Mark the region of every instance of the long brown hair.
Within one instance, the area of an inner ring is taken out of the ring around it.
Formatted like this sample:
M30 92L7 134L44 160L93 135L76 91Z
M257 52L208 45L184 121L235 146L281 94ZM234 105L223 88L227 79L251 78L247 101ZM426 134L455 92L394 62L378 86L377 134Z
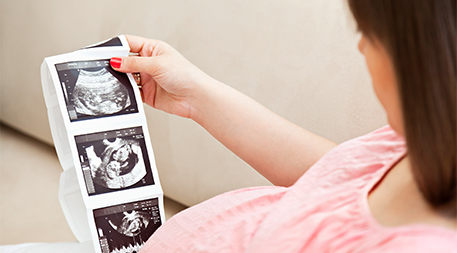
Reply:
M415 179L425 199L436 209L444 208L452 211L455 216L456 209L456 151L456 89L457 83L456 46L456 0L348 0L350 8L361 32L368 37L375 38L386 48L390 55L395 70L402 107L405 136L407 143L408 151Z

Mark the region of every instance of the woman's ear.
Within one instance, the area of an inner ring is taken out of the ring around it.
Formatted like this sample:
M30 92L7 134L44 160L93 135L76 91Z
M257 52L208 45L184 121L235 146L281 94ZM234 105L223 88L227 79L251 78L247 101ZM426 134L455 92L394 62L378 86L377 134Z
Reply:
M362 34L362 35L359 41L358 46L359 51L363 54L364 53L364 49L366 45L366 39L365 35Z

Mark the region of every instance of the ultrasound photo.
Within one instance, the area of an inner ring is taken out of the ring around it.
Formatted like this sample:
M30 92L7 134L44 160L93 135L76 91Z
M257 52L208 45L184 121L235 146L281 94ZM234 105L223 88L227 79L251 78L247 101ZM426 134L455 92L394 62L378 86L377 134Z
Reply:
M94 217L102 253L134 253L138 252L147 240L161 225L161 221L158 202L157 198L124 204L103 208L93 210Z
M74 121L98 118L139 112L138 107L134 96L134 92L127 75L113 70L110 65L109 59L105 60L79 61L56 64L56 67L64 96L70 121Z
M76 143L80 160L82 171L89 196L104 193L150 185L154 184L149 158L145 143L142 127L130 128L75 136Z

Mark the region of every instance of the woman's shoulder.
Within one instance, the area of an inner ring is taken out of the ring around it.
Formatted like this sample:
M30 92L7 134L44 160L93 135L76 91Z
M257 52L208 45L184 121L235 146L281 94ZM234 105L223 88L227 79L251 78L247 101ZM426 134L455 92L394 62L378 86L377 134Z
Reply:
M347 141L340 145L349 145L354 144L358 145L361 143L365 143L391 145L395 144L400 145L404 145L405 141L404 137L397 133L389 124L366 134Z
M314 164L306 174L320 177L325 175L345 173L356 174L360 176L366 173L370 173L384 169L388 169L388 165L402 157L406 152L406 143L403 137L395 132L390 126L385 126L365 135L349 140L339 145L325 155L315 164Z
M363 157L363 154L369 155L373 153L382 153L391 152L389 153L403 152L406 146L406 142L404 137L395 132L389 125L383 127L369 133L344 142L339 145L327 154L331 156L340 154L347 155L353 154L358 157Z

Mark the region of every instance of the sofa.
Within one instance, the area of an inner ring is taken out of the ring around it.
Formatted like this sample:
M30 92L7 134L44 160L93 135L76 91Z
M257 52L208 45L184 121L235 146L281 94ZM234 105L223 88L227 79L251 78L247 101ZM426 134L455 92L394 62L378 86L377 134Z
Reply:
M120 34L132 34L166 41L197 66L215 78L250 96L271 110L303 128L339 143L374 130L388 123L371 87L371 81L362 56L357 49L359 35L344 0L270 1L254 0L246 1L238 0L210 1L204 0L136 1L102 0L98 1L26 0L3 0L1 8L1 79L0 116L1 122L33 138L49 145L53 144L40 81L40 65L45 57L65 53ZM164 113L144 105L158 170L164 193L168 197L189 207L221 193L240 188L271 184L193 121Z

